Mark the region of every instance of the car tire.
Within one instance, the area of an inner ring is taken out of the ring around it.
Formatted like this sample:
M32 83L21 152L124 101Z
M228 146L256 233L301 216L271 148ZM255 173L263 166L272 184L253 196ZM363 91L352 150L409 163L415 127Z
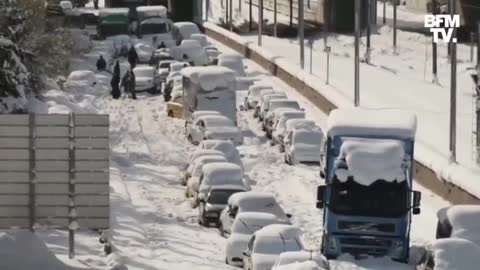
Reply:
M174 115L174 114L172 110L169 110L167 114L168 117L172 117L173 119Z

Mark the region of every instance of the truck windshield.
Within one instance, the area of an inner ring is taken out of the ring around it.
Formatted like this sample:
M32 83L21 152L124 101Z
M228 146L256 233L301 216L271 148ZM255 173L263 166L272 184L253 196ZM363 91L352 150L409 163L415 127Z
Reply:
M331 195L329 204L329 208L334 212L338 214L349 215L377 217L398 217L407 213L408 209L408 185L406 180L399 183L395 182L387 182L383 180L378 180L368 187L357 183L352 178L343 183L334 178L332 184Z

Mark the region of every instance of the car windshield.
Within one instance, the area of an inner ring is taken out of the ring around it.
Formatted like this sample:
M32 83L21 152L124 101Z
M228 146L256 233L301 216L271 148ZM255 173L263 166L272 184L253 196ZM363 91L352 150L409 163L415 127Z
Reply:
M168 27L166 23L146 23L142 24L142 33L145 34L161 34L168 33Z
M219 118L215 118L217 119L210 119L205 121L207 127L217 127L230 126L234 126L234 125L231 120L227 119Z
M302 250L302 248L296 239L292 238L288 238L283 240L280 236L276 237L268 237L257 240L258 241L255 245L253 252L260 254L272 254L270 255L279 254L283 252L292 251L298 251Z
M207 202L213 204L217 204L226 205L230 196L235 193L240 192L240 190L212 190L208 198Z
M232 227L232 233L245 234L246 234L250 235L268 225L273 224L273 221L269 222L263 221L253 220L249 220L245 221L241 219L236 219L233 224Z
M322 140L322 134L319 132L311 131L313 132L297 132L294 134L293 141L294 145L296 143L308 144L313 145L320 145Z
M273 111L278 108L285 108L300 109L300 108L299 104L295 101L290 101L286 100L284 101L277 101L271 102L270 107L270 111Z
M408 209L408 185L406 180L399 183L395 182L387 182L383 180L378 180L369 186L365 186L358 183L351 179L342 183L334 177L329 205L332 211L339 214L350 215L378 217L398 217L407 213Z

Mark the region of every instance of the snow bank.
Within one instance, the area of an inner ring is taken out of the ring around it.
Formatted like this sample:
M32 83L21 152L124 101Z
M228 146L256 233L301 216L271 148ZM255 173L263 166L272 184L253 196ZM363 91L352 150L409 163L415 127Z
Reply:
M474 270L478 269L480 262L480 247L469 241L464 239L449 238L447 239L440 239L435 241L433 245L434 250L435 270Z
M60 270L72 269L66 266L58 260L55 256L37 236L28 231L17 230L19 231L0 232L0 269L11 270L28 270L37 269Z
M405 155L403 142L391 140L352 139L346 139L343 143L340 149L340 159L345 159L348 169L337 169L336 172L338 179L343 182L347 181L349 176L353 176L354 180L358 183L367 186L373 184L376 180L381 179L390 182L398 181L399 182L406 180L406 175L402 167Z
M278 266L271 269L278 270L325 270L328 268L323 268L313 261L306 261L304 262L295 262L290 264Z

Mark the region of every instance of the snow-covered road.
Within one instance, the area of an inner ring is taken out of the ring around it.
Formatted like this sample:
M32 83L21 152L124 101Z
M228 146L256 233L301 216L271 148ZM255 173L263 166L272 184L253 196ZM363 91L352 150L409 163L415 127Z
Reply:
M111 160L111 234L114 253L107 258L102 255L95 235L80 233L77 237L79 255L77 260L97 269L117 269L140 270L169 269L181 270L200 269L235 269L226 265L224 251L225 241L214 228L204 228L197 224L197 210L191 208L189 200L185 199L184 188L179 182L187 155L193 148L185 138L182 120L167 118L165 111L165 104L162 96L139 95L137 100L126 99L112 100L109 95L98 94L95 101L85 105L89 111L110 114ZM305 231L304 241L308 249L318 249L321 237L322 223L322 212L315 208L316 186L322 183L317 166L290 166L284 163L283 158L276 147L271 147L251 112L238 112L239 125L245 137L245 144L239 147L245 166L246 175L251 181L253 189L272 192L287 212L293 214L293 222ZM435 211L448 204L423 188L415 187L423 193L422 214L413 218L412 245L425 246L433 239L436 222ZM309 118L324 126L326 117L314 106L294 90L250 61L246 61L249 74L257 76L260 80L286 92L288 96L297 100L303 105ZM357 262L349 255L332 262L333 269L411 269L412 265L399 264L386 259L368 259ZM94 50L80 59L75 59L73 68L93 69L97 53L105 53L106 44L96 43ZM60 241L47 236L42 237L50 248L58 247ZM215 43L223 52L232 50ZM62 252L60 258L71 265ZM239 100L246 92L238 91ZM76 93L76 102L83 93Z

